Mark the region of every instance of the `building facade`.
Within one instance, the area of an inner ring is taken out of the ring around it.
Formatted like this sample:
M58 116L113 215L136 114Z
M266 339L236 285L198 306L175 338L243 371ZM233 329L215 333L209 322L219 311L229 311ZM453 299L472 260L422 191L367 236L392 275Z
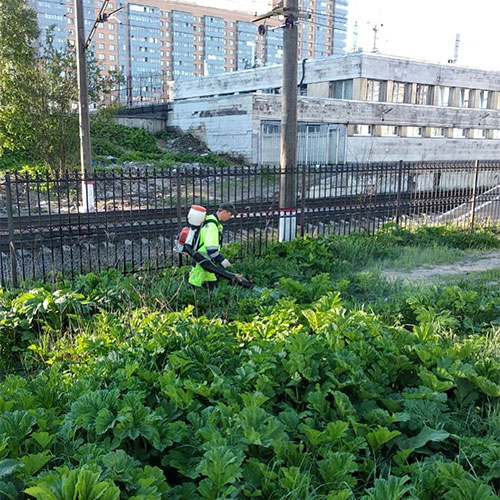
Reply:
M265 35L258 35L257 24L252 22L255 12L228 10L228 2L222 4L226 9L206 6L217 2L199 1L191 3L172 0L113 0L107 3L106 12L122 9L99 26L92 42L92 47L102 72L121 71L127 83L114 94L113 99L131 105L143 102L161 102L168 98L169 83L209 75L213 75L281 63L283 52L281 22L276 16L263 23L268 29ZM312 58L344 53L346 44L348 0L300 0L300 10L311 15L299 23L299 58ZM36 11L42 32L50 26L54 26L54 45L61 48L66 42L75 43L75 25L74 0L29 0ZM90 31L103 3L102 0L83 0L86 32ZM270 11L278 2L274 0L269 0L251 4Z
M500 156L500 73L456 66L370 54L352 54L307 61L298 73L298 162L311 164L409 160L497 160ZM279 164L281 109L281 65L204 78L179 84L175 90L175 99L168 124L196 135L216 151L238 153L251 163Z

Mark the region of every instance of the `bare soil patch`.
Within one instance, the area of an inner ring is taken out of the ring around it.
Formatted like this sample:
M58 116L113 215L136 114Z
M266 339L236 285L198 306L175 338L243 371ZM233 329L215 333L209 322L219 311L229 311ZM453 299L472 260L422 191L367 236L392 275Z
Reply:
M455 275L465 275L472 272L476 272L500 269L500 251L494 251L492 252L483 252L472 255L466 259L461 260L451 264L444 264L432 266L422 266L414 269L406 270L386 270L381 273L381 276L390 279L403 279L413 281L423 281L433 279L438 279L441 277Z

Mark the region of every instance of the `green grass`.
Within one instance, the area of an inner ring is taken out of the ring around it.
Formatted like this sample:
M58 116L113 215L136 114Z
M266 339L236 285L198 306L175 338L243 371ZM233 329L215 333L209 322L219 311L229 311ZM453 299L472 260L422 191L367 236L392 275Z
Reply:
M375 260L367 265L367 270L379 271L386 269L390 269L407 270L422 266L428 267L448 263L454 263L466 258L472 258L478 251L466 251L459 249L435 245L431 247L404 247L399 249L399 254L391 258L380 260Z

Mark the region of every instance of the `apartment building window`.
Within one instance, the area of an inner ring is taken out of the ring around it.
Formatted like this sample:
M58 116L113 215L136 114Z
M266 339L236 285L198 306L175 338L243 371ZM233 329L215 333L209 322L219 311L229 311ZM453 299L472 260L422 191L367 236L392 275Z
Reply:
M116 50L115 49L115 45L111 44L109 46L109 50L112 51Z
M99 43L98 46L98 47L100 50L104 50L105 49L105 45L103 43Z
M371 136L372 134L372 129L373 129L372 125L356 124L353 127L353 135L362 136Z
M398 136L399 134L399 127L397 126L385 125L380 127L380 135L383 136Z
M99 33L98 36L99 39L104 39L105 37L105 35L103 33Z
M445 137L446 129L441 127L431 127L430 130L430 137Z
M450 88L448 87L435 87L437 94L437 105L442 106L448 106L449 104Z
M366 100L369 101L374 101L378 102L380 100L381 92L381 81L377 80L368 80L367 83L367 95Z
M352 99L353 91L353 79L345 80L335 81L330 83L329 96L330 98L343 99Z
M411 127L407 127L407 137L422 137L423 135L423 129L422 127L410 126Z
M430 103L430 98L431 94L430 87L429 85L421 84L417 84L416 93L416 104L422 105L426 105Z
M470 89L460 89L459 94L459 99L458 106L461 107L469 107L469 101Z
M110 34L109 33L108 38L110 41L114 41L115 40L115 36L114 34Z

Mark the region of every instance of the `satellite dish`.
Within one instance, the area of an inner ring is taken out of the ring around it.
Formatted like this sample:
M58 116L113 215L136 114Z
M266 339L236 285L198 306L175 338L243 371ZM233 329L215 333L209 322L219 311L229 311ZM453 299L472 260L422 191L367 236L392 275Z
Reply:
M266 35L267 30L265 24L264 26L263 24L258 26L258 31L259 35L263 36Z

